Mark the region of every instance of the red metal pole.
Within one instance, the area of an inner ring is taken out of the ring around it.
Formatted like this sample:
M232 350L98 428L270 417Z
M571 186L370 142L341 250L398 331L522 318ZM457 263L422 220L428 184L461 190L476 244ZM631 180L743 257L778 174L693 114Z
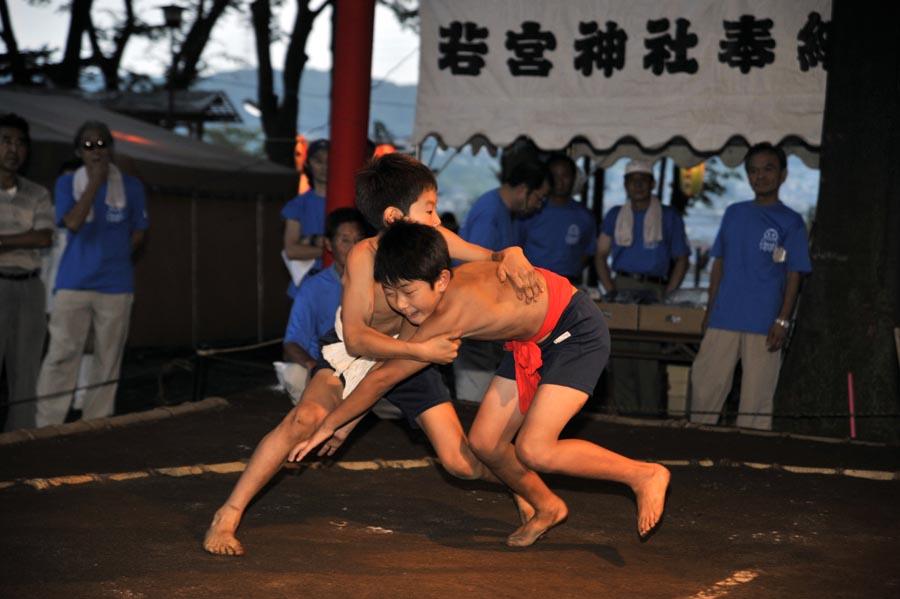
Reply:
M364 163L368 127L371 84L371 71L375 0L338 0L335 4L335 33L331 99L329 166L327 189L327 212L339 207L351 207L355 205L355 193L354 174Z

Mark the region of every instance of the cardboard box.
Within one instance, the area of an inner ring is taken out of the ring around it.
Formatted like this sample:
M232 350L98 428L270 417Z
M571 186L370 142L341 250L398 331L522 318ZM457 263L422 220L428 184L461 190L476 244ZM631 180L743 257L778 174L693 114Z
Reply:
M625 330L634 331L638 329L638 314L639 306L634 304L596 302L605 317L609 328L612 330Z
M697 308L662 305L641 305L639 315L638 330L665 333L671 333L691 335L702 335L702 324L705 314L705 310Z

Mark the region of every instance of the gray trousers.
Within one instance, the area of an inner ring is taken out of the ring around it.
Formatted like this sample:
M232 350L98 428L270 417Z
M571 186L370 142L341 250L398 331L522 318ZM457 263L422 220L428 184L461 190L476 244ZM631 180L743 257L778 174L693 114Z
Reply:
M45 296L44 285L39 277L20 281L0 279L0 364L5 367L9 393L9 409L3 430L7 432L21 428L33 428L35 424L35 404L32 399L35 395L44 341L47 328L45 310Z
M482 401L497 368L504 354L503 342L486 341L463 339L458 352L458 356L453 365L456 395L456 399L478 402Z
M37 388L40 399L37 406L36 423L38 427L63 423L73 399L81 361L89 331L94 332L94 358L87 382L92 385L118 379L124 348L128 333L133 294L108 294L91 291L60 290L55 293L54 307L49 324L50 341L47 354L42 365ZM101 418L113 414L117 382L91 388L85 391L82 413L84 419Z
M612 376L613 396L616 413L656 417L661 413L659 363L655 360L628 358L611 358L610 371ZM617 277L615 282L618 290L651 290L661 301L665 286L659 283L641 282L625 277ZM656 352L660 350L660 343L641 341L613 341L613 350L625 351Z

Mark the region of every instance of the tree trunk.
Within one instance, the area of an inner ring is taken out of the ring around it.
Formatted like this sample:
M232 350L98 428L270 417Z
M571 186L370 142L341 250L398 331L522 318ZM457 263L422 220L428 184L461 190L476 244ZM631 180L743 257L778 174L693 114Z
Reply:
M81 69L81 51L83 35L87 29L90 19L90 13L93 0L73 0L70 9L70 23L64 56L62 62L48 69L48 74L57 86L69 89L78 89Z
M177 54L175 60L176 66L173 81L174 89L188 89L196 80L198 76L198 66L204 50L209 40L212 31L218 20L231 3L231 0L214 0L209 12L203 13L202 6L182 45Z
M857 437L897 443L900 438L900 377L892 330L900 323L900 168L900 128L897 109L900 104L900 41L895 25L900 21L900 5L893 2L867 4L865 11L848 0L834 0L830 39L832 48L827 87L821 158L821 185L812 246L813 273L806 281L800 301L796 329L782 369L776 400L776 429L841 437L850 435L848 412L848 372L854 383Z
M30 78L26 72L23 58L19 51L15 34L13 30L12 23L6 0L0 0L0 24L3 28L0 37L4 41L9 59L9 71L12 78L12 82L17 85L26 85L30 84Z
M313 11L309 8L310 0L297 0L297 13L286 56L283 77L283 98L280 104L274 92L272 67L269 53L271 9L268 0L255 0L251 6L251 11L256 40L258 64L258 101L264 133L266 137L265 150L269 160L294 168L294 152L299 106L300 83L307 59L305 46L315 19L330 2L325 2Z

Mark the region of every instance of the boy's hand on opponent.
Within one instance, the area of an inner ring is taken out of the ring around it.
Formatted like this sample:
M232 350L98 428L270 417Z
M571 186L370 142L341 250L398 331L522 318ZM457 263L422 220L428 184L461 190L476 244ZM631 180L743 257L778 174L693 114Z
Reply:
M516 292L517 298L530 304L537 299L543 291L542 282L535 269L525 257L521 249L517 247L504 249L498 269L498 276L501 282L509 280Z
M438 364L447 364L453 362L457 355L461 340L462 331L453 331L455 332L440 334L416 344L419 354L418 358L420 361Z
M330 427L326 427L324 424L315 430L308 440L297 443L290 452L288 457L288 461L295 462L299 462L311 452L314 448L323 443L330 440L334 436L334 431ZM323 448L323 452L330 454L334 451L329 453L327 448Z

